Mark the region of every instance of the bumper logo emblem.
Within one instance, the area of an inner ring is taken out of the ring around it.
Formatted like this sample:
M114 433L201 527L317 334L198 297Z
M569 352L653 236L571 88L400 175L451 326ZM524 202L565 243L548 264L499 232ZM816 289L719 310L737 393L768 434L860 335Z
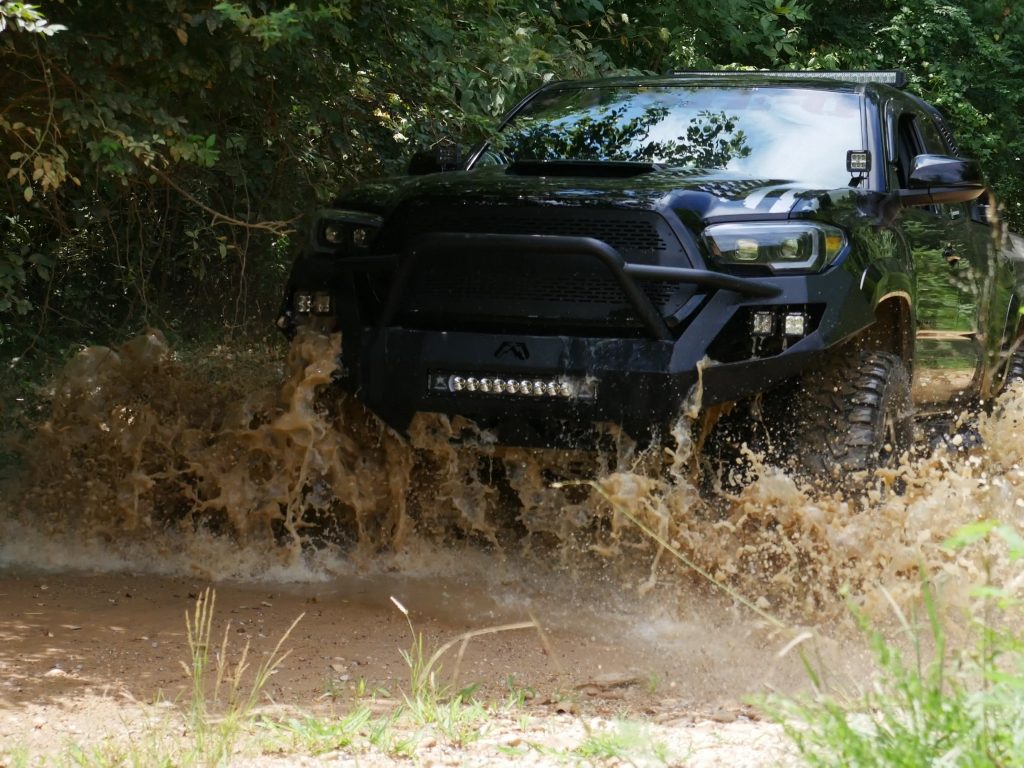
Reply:
M530 356L527 346L523 342L503 341L497 348L494 354L494 358L502 358L510 355L520 360L526 361Z

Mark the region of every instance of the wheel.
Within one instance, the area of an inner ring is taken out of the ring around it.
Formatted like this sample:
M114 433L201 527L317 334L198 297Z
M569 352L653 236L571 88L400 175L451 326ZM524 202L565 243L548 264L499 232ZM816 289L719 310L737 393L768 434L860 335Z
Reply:
M913 423L909 376L903 361L895 354L873 351L859 351L836 357L832 364L805 376L794 414L795 424L793 454L797 466L812 478L837 480L845 486L850 474L895 465L913 443Z
M1013 383L1019 381L1024 381L1024 342L1017 347L1017 348L1009 357L1006 364L1006 374L1002 386L1002 391L1006 389Z

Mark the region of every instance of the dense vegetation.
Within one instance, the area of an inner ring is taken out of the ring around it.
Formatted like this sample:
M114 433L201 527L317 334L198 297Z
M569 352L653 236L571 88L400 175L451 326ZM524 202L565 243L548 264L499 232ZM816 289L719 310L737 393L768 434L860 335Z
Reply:
M53 0L36 5L0 0L0 349L4 360L34 350L59 351L62 345L119 336L147 323L187 336L243 327L267 329L303 214L353 178L400 170L411 151L451 134L470 142L520 97L545 80L624 71L661 71L730 65L783 68L903 68L917 91L943 108L954 122L965 153L982 159L1016 226L1022 223L1024 129L1024 27L1019 9L1002 0L972 0L971 4L926 0L728 0L716 3L621 0L446 0L333 0L222 2L211 0Z

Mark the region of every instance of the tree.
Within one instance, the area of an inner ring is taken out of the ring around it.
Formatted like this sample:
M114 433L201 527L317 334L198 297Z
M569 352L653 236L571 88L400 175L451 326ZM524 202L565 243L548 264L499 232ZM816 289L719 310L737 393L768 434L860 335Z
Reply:
M323 204L351 179L398 171L412 148L430 146L445 136L483 137L499 115L534 87L553 78L719 66L838 68L901 67L910 74L912 88L947 111L966 153L980 158L1005 204L1011 225L1024 228L1021 117L1024 113L1024 30L1018 10L1000 0L955 4L941 0L726 0L716 3L615 0L446 0L274 0L48 1L39 5L0 0L0 322L0 350L29 345L29 339L107 339L147 322L190 333L255 317L267 327L304 212Z

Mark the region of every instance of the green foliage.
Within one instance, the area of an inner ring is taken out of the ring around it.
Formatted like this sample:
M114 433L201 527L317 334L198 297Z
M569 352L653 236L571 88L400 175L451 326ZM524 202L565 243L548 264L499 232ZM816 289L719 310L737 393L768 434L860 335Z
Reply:
M900 623L913 644L909 660L896 644L861 620L874 654L878 672L875 684L856 701L841 701L822 693L810 700L773 700L768 705L808 765L907 766L1024 766L1024 641L1017 632L1020 604L1012 589L990 583L975 590L979 610L973 646L960 651L948 650L946 634L930 586L923 587L927 634L923 634L898 612ZM1024 559L1024 543L1016 529L987 520L964 527L946 546L959 549L987 540L1001 541L1013 563ZM821 676L811 670L815 683Z
M39 11L38 6L12 0L0 0L0 32L3 32L10 26L19 31L50 36L65 29L63 26L50 23Z
M529 90L553 78L719 66L843 68L900 66L910 73L912 88L948 112L966 153L982 159L1015 227L1024 225L1022 194L1024 35L1020 9L996 0L957 4L940 0L868 0L854 4L832 0L727 0L717 3L670 3L629 0L453 0L442 4L420 0L252 0L248 2L51 0L38 4L0 0L0 326L0 345L12 354L26 347L59 349L69 341L105 340L147 323L192 335L212 326L270 325L303 213L330 200L343 185L366 176L401 172L409 154L452 134L472 143Z
M28 340L37 330L81 340L110 338L144 322L192 333L212 323L241 324L254 315L269 327L302 214L330 199L344 183L365 176L402 170L404 156L449 134L475 135L524 93L549 78L585 75L612 67L609 56L588 38L588 28L612 29L621 22L599 3L568 3L554 10L538 2L377 3L348 0L297 3L176 1L120 4L70 0L35 7L3 0L1 18L7 28L0 40L0 172L6 217L0 225L0 238L32 242L31 253L5 248L0 289L0 335Z
M1021 9L1001 0L979 0L969 3L955 3L942 0L868 0L854 4L831 0L820 0L804 29L808 47L791 61L794 65L845 68L901 68L907 72L911 89L943 110L951 120L964 154L980 159L1006 208L1010 225L1019 230L1024 224L1021 194L1021 158L1024 153L1024 134L1021 130L1024 94L1018 86L1024 73L1024 26Z

